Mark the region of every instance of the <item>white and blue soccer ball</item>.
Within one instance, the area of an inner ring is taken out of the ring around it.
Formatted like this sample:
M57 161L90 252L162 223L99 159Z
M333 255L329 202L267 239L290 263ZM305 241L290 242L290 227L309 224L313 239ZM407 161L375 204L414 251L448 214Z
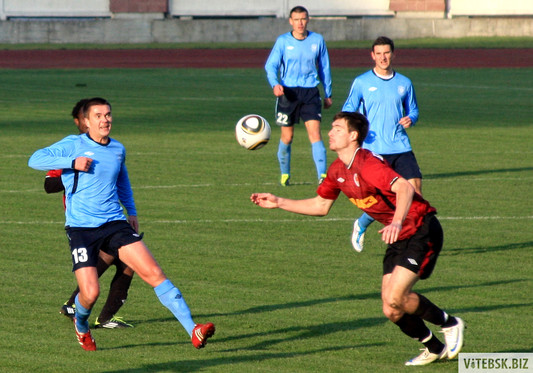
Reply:
M237 141L241 146L249 150L256 150L261 148L267 144L270 139L271 133L271 128L267 120L261 116L256 114L250 114L241 118L236 124L235 133Z

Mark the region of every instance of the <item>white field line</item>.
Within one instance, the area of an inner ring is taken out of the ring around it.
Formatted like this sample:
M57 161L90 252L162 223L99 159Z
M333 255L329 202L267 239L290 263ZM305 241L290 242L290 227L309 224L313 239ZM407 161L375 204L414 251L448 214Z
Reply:
M133 186L133 190L141 190L172 189L195 188L205 188L226 186L227 187L245 187L254 186L259 188L263 186L277 186L278 184L274 182L267 183L239 183L217 184L213 183L193 184L154 185L149 185ZM469 181L473 182L482 181L523 181L532 180L533 176L523 177L470 177L466 176L443 177L435 178L428 177L424 182L462 182ZM14 193L42 193L45 191L40 187L35 187L37 188L13 190L15 189L0 189L0 193L5 193L9 194ZM315 183L310 181L311 182L297 182L291 184L295 185L311 185Z
M311 222L320 223L324 222L353 221L355 217L341 218L317 218L283 219L263 219L259 218L255 219L209 219L187 220L145 220L143 224L200 224L223 223L253 223L257 222L264 223L296 223L301 222L307 224ZM498 220L529 220L533 219L533 215L529 216L477 216L455 217L438 216L439 220L475 221ZM18 221L0 220L0 224L21 225L39 225L48 224L53 225L60 224L64 224L64 221Z
M466 89L485 90L492 90L497 88L493 86L481 85L464 85L456 84L434 83L428 83L420 82L415 85L422 86L442 88ZM533 91L533 87L516 87L508 86L504 89L514 91Z

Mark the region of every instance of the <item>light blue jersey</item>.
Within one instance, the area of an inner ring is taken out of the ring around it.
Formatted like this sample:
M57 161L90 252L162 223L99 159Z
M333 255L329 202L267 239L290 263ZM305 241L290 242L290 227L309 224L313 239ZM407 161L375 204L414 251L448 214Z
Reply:
M321 81L323 85L325 97L328 98L332 96L332 84L329 57L325 42L321 35L308 30L308 35L304 40L299 40L293 37L291 32L283 34L278 37L265 65L268 81L272 88L278 84L288 87L292 87L313 88L318 86Z
M405 128L398 122L403 116L410 116L413 125L418 121L419 113L415 92L410 79L396 72L391 79L383 79L378 76L371 70L355 78L348 97L341 111L354 112L358 111L367 117L369 124L369 131L362 147L378 154L396 154L408 152L412 150Z
M51 146L38 150L29 158L28 166L38 170L45 170L62 169L62 182L65 187L66 207L66 226L74 227L93 228L98 227L109 221L126 220L121 203L126 208L128 215L133 216L137 215L130 182L125 163L126 152L124 146L117 141L110 138L110 142L106 145L99 144L91 139L87 134L76 136L69 136ZM90 157L93 161L88 172L77 171L73 169L73 161L79 156Z

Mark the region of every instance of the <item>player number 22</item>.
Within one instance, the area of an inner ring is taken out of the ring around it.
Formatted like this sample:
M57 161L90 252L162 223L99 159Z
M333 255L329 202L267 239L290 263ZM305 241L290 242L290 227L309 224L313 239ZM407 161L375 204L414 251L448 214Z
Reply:
M281 113L277 113L277 123L284 125L287 125L288 123L288 115L286 114Z
M87 249L85 248L77 248L72 251L72 253L73 259L75 264L82 262L86 262L88 260Z

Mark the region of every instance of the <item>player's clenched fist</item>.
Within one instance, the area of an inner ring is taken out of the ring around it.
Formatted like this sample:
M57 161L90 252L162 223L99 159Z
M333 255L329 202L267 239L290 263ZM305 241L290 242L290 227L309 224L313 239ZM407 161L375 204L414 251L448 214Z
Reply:
M93 160L91 158L85 157L78 157L75 159L74 168L76 170L86 172L88 171L91 165Z

